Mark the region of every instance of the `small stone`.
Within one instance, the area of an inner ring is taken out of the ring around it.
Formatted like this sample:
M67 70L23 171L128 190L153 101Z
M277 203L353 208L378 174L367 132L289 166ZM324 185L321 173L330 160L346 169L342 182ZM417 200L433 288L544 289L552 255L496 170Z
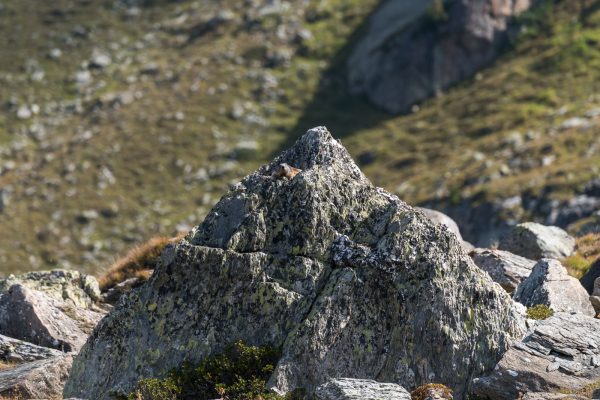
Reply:
M48 57L52 59L57 59L61 57L62 56L62 52L61 49L57 48L53 48L48 54Z
M77 71L74 76L74 80L77 85L82 86L89 85L92 81L92 76L90 72L86 70L81 70L83 71Z
M16 114L18 119L27 119L31 118L33 114L31 110L28 106L24 105L23 105L19 107Z
M557 371L560 367L560 363L556 362L555 362L548 364L548 365L546 369L548 372Z
M144 75L158 75L160 71L159 65L154 62L150 62L146 64L140 69L140 73Z
M92 68L103 69L107 67L111 64L112 60L108 54L99 50L94 50L94 51L90 60L89 66Z

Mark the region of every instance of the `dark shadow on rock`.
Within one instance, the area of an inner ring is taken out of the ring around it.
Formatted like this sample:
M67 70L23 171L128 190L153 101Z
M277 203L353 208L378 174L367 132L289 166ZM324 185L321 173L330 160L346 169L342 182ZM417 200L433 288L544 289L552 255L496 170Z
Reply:
M273 152L272 157L277 155L289 147L303 134L309 129L324 124L336 137L341 138L350 136L356 132L373 126L392 117L392 115L377 108L368 102L365 96L350 94L347 87L346 63L359 38L363 35L368 27L370 18L386 1L382 0L371 12L360 25L349 37L347 42L332 58L328 67L322 74L318 88L312 99L304 109L301 116L294 127L290 130L280 147Z

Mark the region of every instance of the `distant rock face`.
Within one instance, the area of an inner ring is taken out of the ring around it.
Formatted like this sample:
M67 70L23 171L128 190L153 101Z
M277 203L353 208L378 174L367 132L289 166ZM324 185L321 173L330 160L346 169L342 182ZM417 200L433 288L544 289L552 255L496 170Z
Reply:
M389 383L381 383L371 380L341 378L339 379L333 379L317 388L315 394L316 400L378 400L382 399L391 400L411 400L411 394L401 386Z
M491 374L475 380L472 393L479 399L502 400L512 400L520 398L520 394L531 392L555 392L560 389L568 391L577 391L596 383L600 377L600 338L597 333L600 329L600 320L580 314L557 313L553 316L536 324L523 340L512 345L511 349L506 353ZM528 397L534 399L552 399L556 397L539 397Z
M541 259L534 267L529 277L520 284L515 293L514 299L528 307L543 304L548 306L557 312L570 312L581 313L592 316L595 314L588 294L577 279L568 275L567 270L563 267L559 261L550 259Z
M486 0L436 1L388 0L372 15L367 32L356 46L347 63L350 88L357 93L364 93L375 104L392 113L409 111L412 105L435 94L453 84L472 75L495 58L507 36L510 18L531 7L532 0Z
M119 305L101 321L77 357L65 389L65 397L108 399L111 393L128 391L140 378L160 376L187 361L195 363L240 339L254 345L282 346L282 354L268 385L281 393L301 387L311 392L334 376L394 382L408 388L434 380L453 388L459 400L468 389L472 377L490 370L508 347L511 339L524 333L523 323L508 295L472 263L455 236L385 191L371 185L338 141L334 140L325 128L315 128L302 137L293 147L233 187L198 226L180 243L167 247L154 274L144 286L121 298ZM282 162L303 170L292 179L271 177L274 171Z
M548 258L561 259L569 256L574 252L575 246L575 239L562 229L554 226L546 226L538 223L530 222L526 222L516 226L502 238L499 244L499 249L508 251L513 253L536 261L542 258Z
M475 249L470 254L476 265L489 274L495 282L499 283L508 293L513 293L519 284L530 275L533 268L536 263L532 260L501 250L483 249Z

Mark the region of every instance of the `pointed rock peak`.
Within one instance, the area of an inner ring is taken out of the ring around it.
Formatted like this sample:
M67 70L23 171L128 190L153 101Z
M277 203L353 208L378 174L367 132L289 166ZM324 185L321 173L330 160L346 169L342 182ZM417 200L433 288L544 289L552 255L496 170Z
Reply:
M262 252L281 255L300 254L318 259L324 257L334 239L341 234L351 234L353 227L370 215L375 207L374 202L379 204L391 201L373 195L374 187L362 173L340 141L335 140L325 127L318 127L308 131L294 145L271 162L245 178L223 197L211 211L202 224L193 230L188 239L193 244L244 252Z
M302 136L297 141L291 148L285 151L269 164L259 169L258 174L275 173L281 164L286 164L292 167L302 170L308 170L316 166L339 166L341 170L358 179L366 179L347 151L341 143L333 137L326 127L320 126L309 130Z

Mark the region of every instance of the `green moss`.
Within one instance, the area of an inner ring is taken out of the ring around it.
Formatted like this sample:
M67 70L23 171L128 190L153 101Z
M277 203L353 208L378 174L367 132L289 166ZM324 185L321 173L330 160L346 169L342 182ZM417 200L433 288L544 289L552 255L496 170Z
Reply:
M269 392L266 388L266 381L272 373L279 357L279 352L271 347L261 347L249 346L240 341L228 347L224 353L207 358L196 366L186 363L179 369L172 371L164 378L160 379L152 378L140 380L137 386L125 399L130 400L205 400L225 397L230 400L253 400L259 398L265 400L276 400L297 399L301 397L301 390L286 396L280 396Z
M545 305L541 304L534 306L527 309L527 314L528 318L538 320L542 320L546 319L550 317L554 314L553 310L549 307Z

